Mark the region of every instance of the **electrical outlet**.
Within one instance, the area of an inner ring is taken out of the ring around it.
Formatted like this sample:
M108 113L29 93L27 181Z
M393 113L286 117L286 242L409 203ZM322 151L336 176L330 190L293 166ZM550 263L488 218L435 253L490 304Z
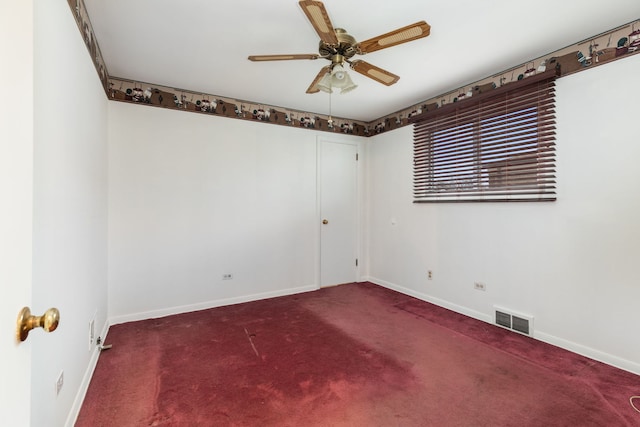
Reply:
M222 279L225 280L229 280L233 279L233 275L230 273L226 273L228 274L223 274Z
M89 323L89 346L88 348L90 352L93 348L95 341L95 319L91 319Z
M474 289L484 291L486 291L486 285L483 283L479 282L475 282L474 285Z
M61 371L55 383L56 396L58 396L63 386L64 382L64 371Z
M432 271L430 270L428 270L428 279L431 280L432 280L433 276Z

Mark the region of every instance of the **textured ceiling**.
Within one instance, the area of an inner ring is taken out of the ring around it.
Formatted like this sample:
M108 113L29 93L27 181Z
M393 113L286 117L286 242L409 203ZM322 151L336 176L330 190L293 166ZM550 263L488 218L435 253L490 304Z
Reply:
M540 0L533 2L515 2L511 0L388 0L324 0L334 27L344 28L358 40L364 40L421 20L431 24L431 36L359 57L402 77L397 84L387 87L352 71L352 77L358 88L348 94L332 94L332 111L335 116L370 121L479 80L640 18L640 0ZM325 93L305 94L306 90L320 69L330 63L324 59L295 61L253 62L246 59L251 54L317 53L318 36L295 0L253 1L248 0L84 0L110 76L315 113L328 114L330 97ZM603 48L609 41L603 38L598 41Z

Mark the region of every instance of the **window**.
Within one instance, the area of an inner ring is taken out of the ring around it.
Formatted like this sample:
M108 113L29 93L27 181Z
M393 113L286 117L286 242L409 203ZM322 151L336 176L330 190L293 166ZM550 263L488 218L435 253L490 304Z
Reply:
M555 71L548 71L456 103L450 104L416 117L414 121L414 202L501 201L555 201L555 123L554 100Z

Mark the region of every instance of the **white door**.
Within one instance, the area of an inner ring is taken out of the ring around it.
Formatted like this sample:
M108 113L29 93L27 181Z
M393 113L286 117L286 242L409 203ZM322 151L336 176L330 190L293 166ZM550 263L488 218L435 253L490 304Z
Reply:
M5 82L3 86L3 99L8 102L0 102L0 379L0 425L23 427L30 425L31 403L31 347L28 341L18 345L16 337L16 320L21 307L30 305L31 298L33 179L33 1L21 2L2 2L0 9L0 56L4 65L0 68L0 81Z
M318 146L319 154L319 173L320 241L320 286L322 287L357 281L358 216L357 169L357 145L353 144L319 140Z

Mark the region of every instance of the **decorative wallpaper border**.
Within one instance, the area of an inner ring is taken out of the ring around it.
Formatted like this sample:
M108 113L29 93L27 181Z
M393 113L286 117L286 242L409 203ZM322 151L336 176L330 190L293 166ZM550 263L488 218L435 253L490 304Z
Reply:
M337 117L332 117L332 123L329 123L329 116L320 114L306 112L247 101L156 85L119 78L110 78L108 94L109 98L119 101L150 105L224 117L312 129L329 132L367 136L369 132L368 123Z
M382 132L411 124L407 119L420 114L438 108L443 105L461 100L534 75L553 68L559 68L559 77L588 69L631 55L640 53L640 24L640 18L636 20L585 40L532 60L494 75L424 101L368 123L374 135Z
M104 89L107 94L110 86L109 80L109 76L107 68L101 53L83 0L67 0L75 19L79 30L101 81Z
M628 56L640 53L640 28L636 29L639 19L572 45L494 75L432 98L369 122L358 121L345 118L333 117L330 123L328 115L308 112L196 92L110 76L100 50L83 0L67 0L108 98L117 101L181 110L201 114L216 115L229 118L305 128L328 132L370 136L412 124L408 118L437 108L448 103L455 102L534 75L554 67L558 69L561 77Z

